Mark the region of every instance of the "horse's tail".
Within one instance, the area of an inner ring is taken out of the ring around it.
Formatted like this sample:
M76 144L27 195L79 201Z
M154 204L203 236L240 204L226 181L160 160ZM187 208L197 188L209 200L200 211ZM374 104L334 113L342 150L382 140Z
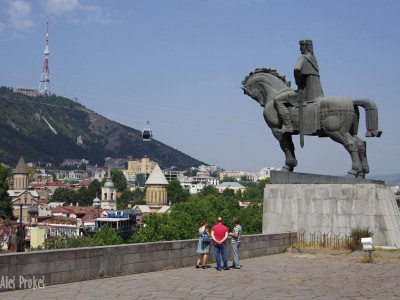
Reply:
M354 99L353 102L354 106L360 106L364 108L366 115L366 126L367 128L366 137L380 137L382 133L383 132L378 129L378 110L376 105L372 100L366 99Z

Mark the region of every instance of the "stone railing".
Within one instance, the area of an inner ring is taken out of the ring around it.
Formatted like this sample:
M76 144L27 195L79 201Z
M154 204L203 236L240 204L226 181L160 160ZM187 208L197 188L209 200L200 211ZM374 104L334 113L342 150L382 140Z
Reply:
M194 266L197 258L196 250L197 246L197 240L181 240L176 241L130 244L85 248L75 248L58 250L0 254L0 277L7 278L16 278L16 282L20 279L40 283L47 285L95 279L100 278L155 271L171 268ZM242 242L240 248L240 255L241 259L281 253L291 245L296 233L282 233L284 234L256 235L250 235L242 236ZM210 247L211 253L211 261L213 261L213 247ZM7 290L2 287L0 292Z

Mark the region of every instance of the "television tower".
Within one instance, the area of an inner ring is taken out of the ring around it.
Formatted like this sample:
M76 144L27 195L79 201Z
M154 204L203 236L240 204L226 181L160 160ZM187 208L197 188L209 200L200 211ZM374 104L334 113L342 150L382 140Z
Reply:
M47 25L46 36L46 43L44 53L45 57L43 67L40 83L39 88L39 93L46 96L50 94L49 89L50 78L49 77L49 72L48 57L50 53L48 45L48 36L49 38L48 29L48 20L46 24Z

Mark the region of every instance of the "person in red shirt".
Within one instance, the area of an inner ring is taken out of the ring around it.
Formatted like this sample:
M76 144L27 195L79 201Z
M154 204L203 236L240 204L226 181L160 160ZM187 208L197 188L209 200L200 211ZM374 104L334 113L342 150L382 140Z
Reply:
M223 265L223 269L225 270L229 270L228 264L227 261L227 255L225 242L228 237L228 228L224 225L222 223L222 218L218 216L217 220L217 224L212 227L211 234L212 238L214 242L214 247L217 266L217 270L221 272L221 257L222 255Z

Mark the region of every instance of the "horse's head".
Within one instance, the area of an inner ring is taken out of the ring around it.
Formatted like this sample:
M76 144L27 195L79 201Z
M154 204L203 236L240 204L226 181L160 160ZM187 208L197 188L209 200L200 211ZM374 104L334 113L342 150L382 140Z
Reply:
M260 105L264 107L265 105L265 97L263 94L261 89L256 86L254 86L251 88L244 86L240 87L243 89L244 93L256 101L259 102Z
M242 82L242 88L245 94L249 96L253 99L257 101L261 106L265 106L266 102L270 100L268 97L272 97L280 92L285 90L290 89L290 81L286 81L285 77L277 73L276 70L268 68L261 68L249 73Z

